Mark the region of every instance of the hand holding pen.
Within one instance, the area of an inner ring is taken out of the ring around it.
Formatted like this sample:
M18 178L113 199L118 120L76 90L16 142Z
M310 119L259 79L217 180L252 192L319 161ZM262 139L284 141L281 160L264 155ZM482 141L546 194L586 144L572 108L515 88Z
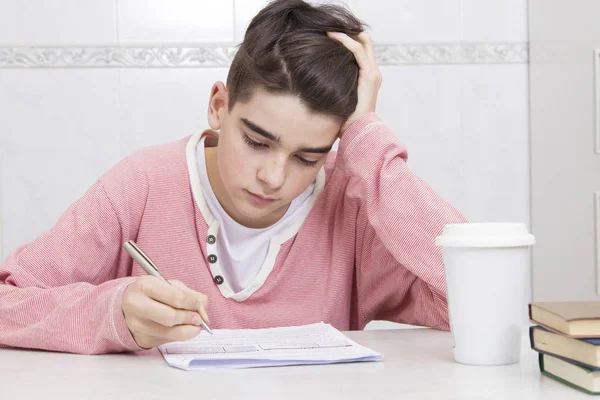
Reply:
M203 328L208 332L213 334L207 324L209 320L206 310L208 306L208 299L204 294L194 291L178 281L168 281L158 272L158 268L149 258L132 240L125 243L123 247L150 276L140 276L123 293L122 308L127 325L138 345L143 348L151 348L168 342L188 340L198 335Z

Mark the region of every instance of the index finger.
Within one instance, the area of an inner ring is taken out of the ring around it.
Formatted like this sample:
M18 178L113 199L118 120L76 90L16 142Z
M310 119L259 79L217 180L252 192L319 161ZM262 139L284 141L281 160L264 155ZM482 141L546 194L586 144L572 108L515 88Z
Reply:
M359 68L363 69L368 66L369 59L362 43L352 38L346 34L341 32L327 32L327 35L331 38L340 42L350 51L354 54L356 60L359 66Z
M198 300L196 296L177 285L172 285L157 279L153 279L145 281L141 288L143 293L149 297L159 302L177 309L195 311L199 311L202 307L202 303Z
M362 43L369 58L371 62L375 63L376 61L374 46L370 35L364 31L357 36L359 42Z

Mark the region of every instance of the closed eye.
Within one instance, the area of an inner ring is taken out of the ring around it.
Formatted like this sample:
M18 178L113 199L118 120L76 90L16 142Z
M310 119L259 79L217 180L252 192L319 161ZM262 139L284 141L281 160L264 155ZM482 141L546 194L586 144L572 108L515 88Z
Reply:
M268 148L268 145L265 144L251 139L250 137L244 134L243 140L244 138L244 140L250 147L258 149Z
M269 146L267 144L256 141L250 138L248 135L244 134L243 137L244 141L251 147L257 150L261 150L268 149ZM316 161L308 160L304 158L297 155L296 154L295 159L302 164L309 167L314 167L317 165L318 161Z
M296 159L301 163L307 166L312 167L316 166L317 162L318 161L313 161L305 159L297 155L296 154Z

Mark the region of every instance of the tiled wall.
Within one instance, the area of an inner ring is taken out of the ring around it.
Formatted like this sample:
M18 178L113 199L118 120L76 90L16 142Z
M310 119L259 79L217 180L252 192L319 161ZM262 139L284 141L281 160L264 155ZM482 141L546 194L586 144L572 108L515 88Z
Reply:
M187 0L64 0L51 2L40 0L1 0L0 5L0 185L2 260L11 250L52 226L61 213L116 161L142 146L174 140L206 127L207 101L211 85L217 80L225 80L233 47L242 37L248 21L264 5L264 0L207 1ZM384 78L377 111L409 148L409 166L472 220L529 221L527 74L527 0L351 0L349 6L371 26ZM168 50L165 56L150 60L140 56L140 48L146 55Z
M596 0L580 0L573 2L562 0L531 0L531 58L530 70L531 84L531 133L532 221L537 243L533 250L534 298L538 301L600 301L600 28L600 2Z

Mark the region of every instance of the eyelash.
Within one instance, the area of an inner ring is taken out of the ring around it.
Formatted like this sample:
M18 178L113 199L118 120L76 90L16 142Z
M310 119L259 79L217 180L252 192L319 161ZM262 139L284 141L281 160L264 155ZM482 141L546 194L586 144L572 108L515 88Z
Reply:
M244 134L243 138L246 143L251 147L257 150L262 150L269 147L266 144L255 141L251 139L251 138ZM301 157L297 156L296 155L296 160L302 164L309 167L315 167L317 163L317 161L309 161Z

